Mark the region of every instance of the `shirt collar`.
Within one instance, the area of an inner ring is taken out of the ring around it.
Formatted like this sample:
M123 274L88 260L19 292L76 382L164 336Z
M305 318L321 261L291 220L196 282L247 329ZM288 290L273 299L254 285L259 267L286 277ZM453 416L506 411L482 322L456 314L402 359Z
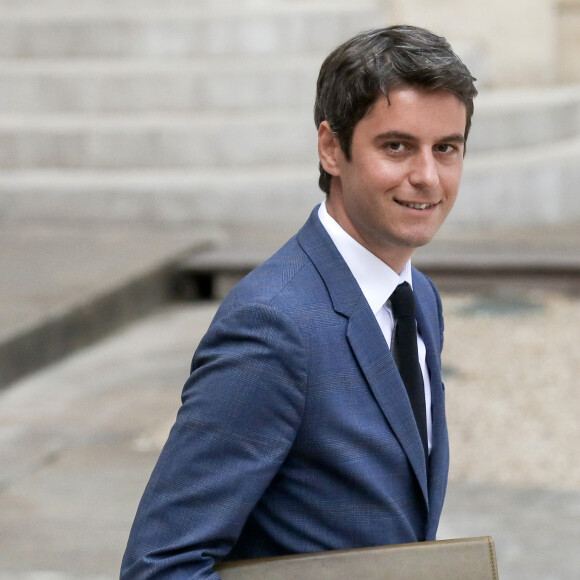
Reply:
M410 259L405 265L400 275L392 269L353 238L330 216L326 208L326 203L324 200L319 207L318 216L323 226L331 238L356 280L371 309L375 315L385 304L397 286L406 280L412 287L412 272Z

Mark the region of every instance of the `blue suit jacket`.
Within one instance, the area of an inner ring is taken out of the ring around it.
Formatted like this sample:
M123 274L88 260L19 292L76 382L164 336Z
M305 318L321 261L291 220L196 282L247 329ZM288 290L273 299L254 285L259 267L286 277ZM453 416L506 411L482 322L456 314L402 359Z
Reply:
M419 330L425 343L432 391L433 442L428 473L421 441L406 392L381 330L355 279L319 221L315 210L303 228L280 251L249 275L225 299L193 359L191 375L184 388L181 409L141 501L124 558L122 577L130 580L219 578L212 570L214 561L411 542L434 539L445 495L449 459L440 364L443 330L440 299L432 283L418 271L413 271Z

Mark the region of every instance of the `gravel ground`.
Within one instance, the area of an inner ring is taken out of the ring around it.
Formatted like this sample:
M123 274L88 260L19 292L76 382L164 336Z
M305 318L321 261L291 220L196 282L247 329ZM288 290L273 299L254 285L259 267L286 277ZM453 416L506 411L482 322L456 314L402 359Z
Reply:
M442 294L446 327L443 362L452 457L450 480L458 482L490 482L518 486L538 486L556 489L580 490L580 464L576 447L580 437L580 390L577 384L580 373L580 359L577 355L580 320L580 298L553 293L515 288L502 295Z

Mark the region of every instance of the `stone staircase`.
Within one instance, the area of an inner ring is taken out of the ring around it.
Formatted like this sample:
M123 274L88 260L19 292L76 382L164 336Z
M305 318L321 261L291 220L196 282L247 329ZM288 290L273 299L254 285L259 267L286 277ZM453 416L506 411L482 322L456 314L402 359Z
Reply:
M267 222L292 232L322 195L318 190L315 133L312 116L315 82L320 63L331 48L357 31L390 23L386 0L237 0L0 0L0 221L33 221L201 223L252 230ZM580 87L509 91L486 91L482 53L449 39L484 83L477 103L461 195L448 227L548 224L580 220L580 162Z
M302 221L308 210L321 196L316 187L317 172L315 130L311 115L317 71L328 50L354 33L386 22L383 2L367 0L352 2L184 0L0 0L0 220L74 220L202 222L259 224L265 216L277 222Z
M446 227L467 227L509 226L516 227L570 224L580 222L580 85L522 90L508 90L482 91L477 99L472 131L468 141L465 168L460 194Z

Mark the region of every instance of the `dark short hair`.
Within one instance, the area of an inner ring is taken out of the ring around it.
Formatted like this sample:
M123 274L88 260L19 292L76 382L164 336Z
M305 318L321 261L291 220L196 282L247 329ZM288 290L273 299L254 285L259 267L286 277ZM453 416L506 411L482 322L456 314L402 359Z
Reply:
M449 90L466 106L467 118L465 132L466 140L470 129L473 110L473 100L477 93L474 83L475 79L444 38L422 28L411 26L394 26L361 33L336 48L325 60L319 73L314 113L316 127L326 120L337 137L344 154L349 160L353 132L356 125L367 113L382 93L387 97L392 89L401 86L410 86L430 91L437 90ZM319 186L325 193L329 193L331 176L320 166Z

